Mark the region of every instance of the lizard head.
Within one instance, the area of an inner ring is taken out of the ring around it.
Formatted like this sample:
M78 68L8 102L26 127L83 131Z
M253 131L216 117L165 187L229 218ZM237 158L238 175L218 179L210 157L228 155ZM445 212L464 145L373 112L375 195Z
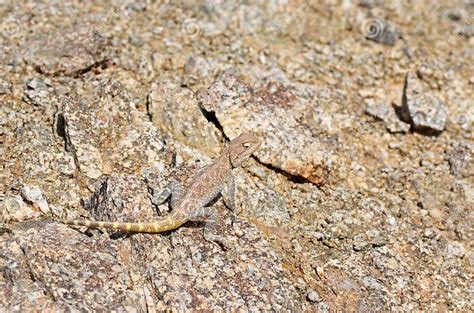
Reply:
M237 167L253 153L261 144L262 140L252 133L248 132L244 132L237 137L230 141L229 145L227 148L229 155L230 161L233 168Z

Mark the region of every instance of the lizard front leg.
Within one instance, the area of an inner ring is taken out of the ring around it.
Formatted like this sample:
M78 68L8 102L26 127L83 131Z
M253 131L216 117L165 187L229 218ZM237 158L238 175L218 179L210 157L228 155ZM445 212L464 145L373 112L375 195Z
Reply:
M231 175L228 180L226 184L221 192L225 205L235 214L241 213L240 212L240 207L239 209L236 205L235 197L236 191L235 176Z

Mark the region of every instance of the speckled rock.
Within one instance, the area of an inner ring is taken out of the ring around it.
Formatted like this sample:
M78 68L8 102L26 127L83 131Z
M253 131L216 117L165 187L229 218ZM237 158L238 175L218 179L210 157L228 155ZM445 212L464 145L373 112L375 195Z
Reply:
M412 311L472 312L472 230L474 194L472 171L474 77L471 28L473 1L412 1L408 3L373 0L349 1L269 1L202 3L183 1L49 1L0 1L0 282L0 311L238 311L286 311L321 311ZM176 231L157 235L131 235L72 228L44 220L59 217L87 217L120 220L149 220L169 212L168 205L153 206L153 198L172 177L185 178L217 155L222 144L242 130L257 131L266 144L236 172L238 216L231 217L218 198L214 204L222 216L216 223L190 223ZM413 99L436 94L449 110L449 119L439 137L423 136L411 125L413 132L399 132L407 123L393 120L391 107L401 108L405 74L415 73L422 89ZM45 214L22 194L23 186L38 187L51 210ZM203 227L225 236L234 252L202 240ZM329 175L302 176L311 160L327 168ZM218 76L231 69L239 74L233 86ZM203 93L214 90L216 97L209 103L201 102ZM151 93L157 112L147 110ZM288 164L293 158L299 162L296 170ZM164 124L149 122L161 116ZM378 124L367 112L384 121ZM96 42L93 28L101 34Z
M254 179L251 179L245 175L237 175L236 179L236 183L240 192L237 196L241 199L241 204L242 210L245 215L250 216L259 220L273 226L287 224L290 220L289 210L285 199L279 193Z
M0 95L3 94L8 94L6 93L10 92L12 85L10 82L2 78L0 78Z
M40 188L36 186L34 186L24 185L20 191L24 200L31 204L34 208L40 211L45 214L48 214L50 210L47 201L44 196Z
M457 30L458 34L467 38L474 36L474 25L464 25Z
M382 103L374 104L376 103L367 103L365 111L368 114L384 122L387 129L392 133L396 133L400 132L405 133L410 129L410 124L404 122L399 119L394 108L392 108Z
M40 34L28 41L23 48L24 54L24 58L28 64L34 67L41 73L52 75L59 75L74 76L87 71L105 61L107 53L106 50L108 44L106 39L95 29L87 26L79 26L75 28L67 30L61 29L54 30L47 34Z
M163 160L160 151L163 147L159 134L149 121L142 122L139 117L145 115L136 110L127 92L119 82L106 81L99 84L96 95L84 97L77 96L63 98L63 114L57 118L63 118L64 136L66 142L67 150L73 153L77 168L89 179L95 180L104 174L109 174L115 172L130 173L138 171L147 166L163 167Z
M67 310L67 305L56 303L54 298L49 296L51 291L43 287L42 283L38 281L31 271L24 251L20 245L13 237L11 233L5 233L0 238L0 246L2 253L0 257L0 268L3 270L0 276L0 307L6 311L19 311L28 304L31 309L32 304L37 310ZM30 233L38 233L36 229L32 228ZM49 250L44 257L52 252ZM51 251L58 252L55 248Z
M212 155L219 153L222 147L220 140L220 134L213 124L208 121L203 115L198 105L197 99L192 91L170 82L161 82L153 85L148 98L147 108L151 118L153 125L157 126L161 131L169 133L173 138L180 141L189 146L197 148Z
M10 248L4 250L0 262L7 266L10 279L3 284L1 305L6 309L13 309L19 299L29 297L32 301L58 309L65 307L72 309L110 307L116 309L143 308L189 310L213 310L225 307L234 310L247 310L257 307L267 310L302 310L301 300L282 270L279 259L255 227L239 219L231 223L217 225L220 231L231 244L231 251L223 251L220 246L204 240L200 223L166 234L137 234L125 237L117 233L109 237L94 229L92 237L60 224L45 222L35 226L17 227L4 243L9 243ZM87 202L86 206L92 218L125 221L148 221L158 218L146 191L147 186L142 182L131 177L112 177L107 179ZM35 281L24 281L29 284L27 288L20 289L13 283L21 272L22 267ZM20 258L15 252L15 247L23 252ZM22 260L15 265L7 260ZM225 219L229 219L229 213L224 213ZM18 308L22 309L23 305L19 303Z
M1 217L3 222L7 223L8 222L15 222L27 220L40 217L41 216L41 212L32 208L26 204L20 196L10 196L12 197L7 197L0 202Z
M424 133L431 134L438 134L444 130L448 115L448 110L445 104L437 97L425 88L423 86L421 81L415 74L409 73L405 79L405 83L403 92L402 111L401 115L402 119L411 124L414 130Z
M450 167L451 174L457 177L474 177L474 144L471 142L460 141L462 142L453 142L451 151L448 154L448 160Z
M34 78L28 82L27 82L25 90L25 96L24 101L33 105L42 106L47 106L46 104L51 96L49 94L49 90L48 90L51 85L50 79L45 81L40 78Z
M202 92L199 99L203 109L215 115L225 134L230 138L236 137L241 131L252 131L264 139L262 146L255 154L259 161L270 165L319 185L323 184L327 179L330 171L331 159L329 152L329 148L289 114L287 110L292 108L293 101L299 101L290 92L286 93L280 89L272 89L271 85L255 91L249 86L240 81L234 73L229 71L222 74L206 91ZM271 120L267 116L272 116Z

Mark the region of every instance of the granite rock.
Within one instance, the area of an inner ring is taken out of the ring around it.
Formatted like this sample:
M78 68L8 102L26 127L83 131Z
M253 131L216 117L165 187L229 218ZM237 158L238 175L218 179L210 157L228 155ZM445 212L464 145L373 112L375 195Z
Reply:
M372 103L368 103L366 106L365 112L370 115L384 122L387 129L392 133L406 133L410 128L410 124L400 121L396 113L395 109L390 107L385 104L381 103L377 104Z
M448 108L440 99L425 88L419 78L414 74L410 73L406 75L403 93L402 108L401 118L410 123L415 131L428 134L440 134L445 128L448 116Z
M221 75L208 89L200 94L199 100L203 109L216 116L217 121L228 138L236 137L241 131L252 131L265 139L261 147L255 154L259 161L306 180L318 185L324 184L329 176L331 163L330 150L325 143L313 136L308 129L287 112L298 99L283 88L272 90L270 85L263 89L255 90L241 81L234 73L227 71Z
M63 109L59 118L64 119L62 126L67 150L73 154L77 169L92 183L104 174L115 172L130 173L138 171L143 167L151 166L160 167L164 160L160 152L163 147L159 133L148 121L142 122L139 117L145 115L135 109L128 93L122 85L115 81L102 81L92 96L71 96L63 98Z
M163 132L169 133L169 135L187 145L201 150L210 154L215 154L219 153L222 147L218 130L203 115L193 92L176 84L167 81L152 85L152 89L148 97L147 109L151 117L152 123L156 126Z
M58 223L46 222L23 227L20 223L2 243L9 246L3 250L0 260L8 274L3 282L1 306L6 309L23 308L22 299L26 299L52 309L106 308L128 310L135 307L149 307L159 310L170 308L178 310L226 308L248 310L257 306L263 309L288 310L301 310L302 306L297 293L283 272L278 258L256 228L243 220L238 219L232 224L218 226L232 245L232 251L223 251L220 246L204 240L201 227L183 227L175 232L161 235L139 234L125 237L119 233L112 233L108 236L96 230L89 236ZM145 221L159 218L147 195L147 185L132 177L110 177L103 183L87 202L86 206L92 218L122 221ZM33 279L21 278L23 270ZM23 289L13 282L24 281Z
M23 48L25 61L42 73L50 75L55 75L76 76L89 70L93 67L97 66L105 61L107 57L107 53L106 49L108 44L106 39L94 28L85 26L79 26L68 30L60 29L51 31L46 34L40 34L26 42Z
M472 205L474 198L472 174L473 102L472 34L468 23L473 7L463 0L404 3L374 0L322 2L256 1L194 3L179 1L57 1L49 3L28 0L0 2L0 311L251 311L402 311L469 311L472 307ZM220 212L216 222L190 223L168 234L125 234L73 228L50 221L59 218L101 218L113 220L150 220L169 213L169 205L157 205L153 197L173 178L189 183L196 171L219 154L222 147L242 130L255 131L265 144L236 171L237 205L242 210L233 217L218 197L212 205ZM402 92L407 72L412 76L406 89L407 101L430 104L424 120L415 120L426 128L416 130L409 111L405 122L394 118L392 107L402 107ZM233 251L203 240L203 228L221 234ZM449 122L442 108L433 107L440 98L449 112ZM39 208L44 199L50 211ZM384 123L375 123L369 113ZM419 135L438 133L439 137Z

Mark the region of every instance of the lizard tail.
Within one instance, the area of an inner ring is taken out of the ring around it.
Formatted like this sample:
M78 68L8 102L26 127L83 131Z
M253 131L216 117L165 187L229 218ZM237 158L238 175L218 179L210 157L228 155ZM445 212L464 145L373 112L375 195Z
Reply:
M103 228L116 230L128 232L145 233L158 233L176 229L180 226L187 222L184 220L174 219L169 217L164 218L156 221L143 223L114 222L97 221L83 220L60 220L63 224L75 226L84 226L92 228Z

